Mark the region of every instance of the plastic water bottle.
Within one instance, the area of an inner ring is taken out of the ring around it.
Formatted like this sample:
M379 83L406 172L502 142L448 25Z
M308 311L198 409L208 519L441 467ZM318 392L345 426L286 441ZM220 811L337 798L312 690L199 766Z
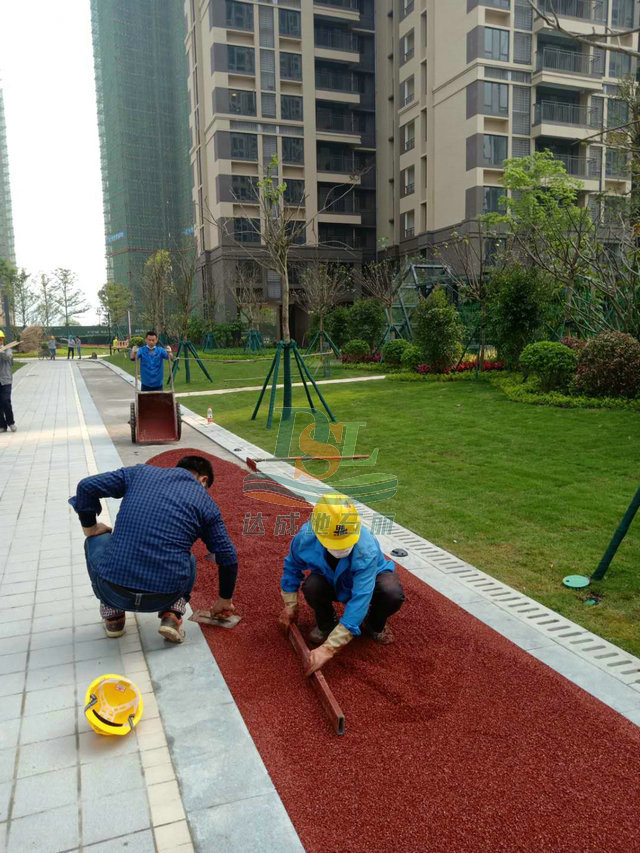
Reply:
M213 413L212 408L210 405L207 410L207 422L209 423L213 423Z

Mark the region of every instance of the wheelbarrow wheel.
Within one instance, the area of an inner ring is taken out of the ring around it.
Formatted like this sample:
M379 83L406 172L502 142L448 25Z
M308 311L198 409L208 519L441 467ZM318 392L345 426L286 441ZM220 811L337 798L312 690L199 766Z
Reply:
M182 431L181 408L179 403L175 402L176 419L177 429L177 439L180 440Z
M129 420L131 431L131 437L132 443L136 443L136 419L135 402L132 402L130 406L130 420Z

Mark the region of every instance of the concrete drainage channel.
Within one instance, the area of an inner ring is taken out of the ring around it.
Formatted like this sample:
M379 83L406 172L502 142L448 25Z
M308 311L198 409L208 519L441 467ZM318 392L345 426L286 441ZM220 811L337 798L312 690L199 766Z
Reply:
M640 726L640 659L630 654L514 589L459 559L407 529L394 522L390 534L377 536L387 554L398 548L407 551L407 556L394 557L397 563L509 639ZM255 458L269 456L263 449L243 440L233 433L215 424L208 424L205 419L182 406L183 421L227 450L243 463L247 457ZM305 498L313 487L320 493L327 490L322 482L306 476L293 480L294 467L283 463L274 463L268 472L279 478L286 478L291 484L290 490ZM354 502L364 523L370 526L375 513L369 506ZM603 681L594 677L597 673L575 666L576 658L610 677ZM524 642L514 624L524 625L528 638L533 631L541 640ZM112 364L105 362L110 369L132 384L132 377ZM570 654L563 657L549 651L549 644L556 644L556 649ZM495 605L495 616L488 616L487 605Z

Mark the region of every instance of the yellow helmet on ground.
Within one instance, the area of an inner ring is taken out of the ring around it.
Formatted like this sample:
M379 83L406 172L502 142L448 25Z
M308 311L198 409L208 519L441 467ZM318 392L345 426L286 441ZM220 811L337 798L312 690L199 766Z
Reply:
M107 674L97 678L89 685L85 698L85 714L89 723L95 732L102 735L124 735L130 732L138 722L143 712L143 701L139 688L126 677L115 674Z
M339 550L353 547L357 542L360 536L361 522L355 506L346 496L338 493L327 493L318 500L311 514L311 526L318 539L325 548Z

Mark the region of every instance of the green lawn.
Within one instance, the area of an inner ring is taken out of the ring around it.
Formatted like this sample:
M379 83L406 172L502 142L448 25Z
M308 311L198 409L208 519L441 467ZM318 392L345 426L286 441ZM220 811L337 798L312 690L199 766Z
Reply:
M191 359L191 382L187 385L183 359L181 359L180 366L175 378L176 392L192 391L217 390L237 387L262 385L271 365L273 356L241 361L206 360L205 355L204 363L212 378L213 384L208 381L197 364ZM310 358L306 361L315 380L327 378L334 379L343 379L352 376L363 376L362 372L355 369L337 369L336 362L332 361L329 365L329 374L325 378L325 371L319 358ZM122 354L118 354L106 359L130 373L134 373L134 362ZM279 371L278 383L282 383L282 362ZM294 374L294 381L300 381L297 370ZM385 373L381 367L380 374Z
M578 409L571 410L511 403L499 390L484 382L399 383L383 381L326 388L327 398L339 420L364 422L359 435L357 453L380 448L377 471L398 476L399 490L393 499L373 505L382 512L394 513L397 521L505 582L640 656L640 641L637 628L640 615L640 518L636 520L603 582L589 587L603 597L598 607L585 607L582 593L565 589L560 580L568 573L590 574L595 568L613 532L639 484L637 473L640 467L639 416L634 412ZM257 397L257 392L184 399L183 404L205 416L208 405L213 405L215 421L271 452L275 449L277 421L271 431L265 430L266 406L256 422L249 419ZM311 421L310 416L300 414L296 421L296 434ZM306 404L300 389L294 389L294 404ZM356 468L343 467L340 480L356 473Z

